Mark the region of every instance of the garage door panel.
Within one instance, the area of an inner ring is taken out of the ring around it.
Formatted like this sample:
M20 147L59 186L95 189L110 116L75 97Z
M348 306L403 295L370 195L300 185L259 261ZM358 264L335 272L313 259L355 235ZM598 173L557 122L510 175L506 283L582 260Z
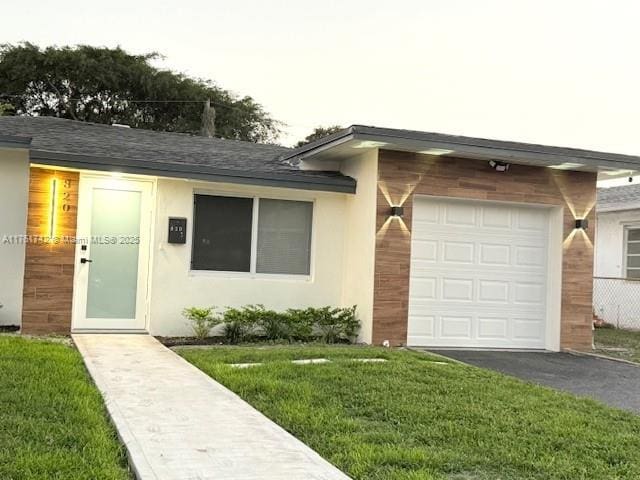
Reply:
M510 298L509 291L510 282L495 280L478 280L478 301L482 302L503 303L508 303Z
M461 301L470 302L474 300L474 283L472 279L450 278L442 278L442 287L441 294L438 299L445 301Z
M478 338L486 340L495 340L504 341L509 339L509 317L501 317L479 316L478 319Z
M442 253L443 251L442 260L443 262L458 263L465 263L470 264L474 263L475 257L475 244L471 242L446 241L442 241Z
M409 310L408 343L412 345L511 348L544 348L546 314L548 211L530 207L499 204L481 204L474 202L426 199L415 197L414 212Z
M445 315L440 317L440 337L446 339L461 339L470 340L472 337L473 316L463 316Z

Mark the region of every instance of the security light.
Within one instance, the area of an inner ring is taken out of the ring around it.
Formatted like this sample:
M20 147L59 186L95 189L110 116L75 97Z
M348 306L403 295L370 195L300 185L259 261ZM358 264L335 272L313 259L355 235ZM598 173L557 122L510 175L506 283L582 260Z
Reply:
M584 218L582 219L576 219L575 224L575 228L578 229L587 230L588 228L588 219Z
M402 206L392 206L391 209L390 215L393 217L401 217L403 216L403 212L404 210Z
M499 172L505 172L509 169L510 165L509 163L493 160L488 161L490 167Z

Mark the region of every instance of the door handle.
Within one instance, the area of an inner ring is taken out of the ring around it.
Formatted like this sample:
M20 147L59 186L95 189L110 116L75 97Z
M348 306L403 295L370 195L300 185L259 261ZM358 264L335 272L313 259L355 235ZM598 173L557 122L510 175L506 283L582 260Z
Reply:
M92 263L92 260L90 259L85 258L81 258L80 261L80 263L84 264L85 263Z

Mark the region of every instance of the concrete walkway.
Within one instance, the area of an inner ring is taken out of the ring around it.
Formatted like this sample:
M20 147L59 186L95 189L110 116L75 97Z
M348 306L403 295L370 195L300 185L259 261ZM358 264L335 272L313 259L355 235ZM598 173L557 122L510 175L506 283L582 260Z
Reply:
M181 480L227 479L343 480L349 478L308 447L225 388L148 335L78 334L73 339L83 357L89 371L105 400L108 411L128 452L131 464L139 480Z

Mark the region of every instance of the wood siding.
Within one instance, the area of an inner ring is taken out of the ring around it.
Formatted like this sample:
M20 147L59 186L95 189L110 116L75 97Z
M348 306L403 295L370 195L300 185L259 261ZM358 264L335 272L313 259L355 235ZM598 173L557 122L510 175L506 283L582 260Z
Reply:
M23 301L22 332L28 334L69 334L71 325L75 245L70 239L75 239L78 197L78 173L32 167L30 173L27 230L28 241L26 245L25 271ZM54 242L47 242L44 237L49 237L52 200L52 181L56 178L56 217Z
M542 204L564 207L564 234L562 276L561 330L561 348L587 350L592 348L592 301L593 243L595 228L596 173L558 170L540 167L512 165L507 173L496 172L484 161L432 156L410 153L381 150L379 154L377 209L377 223L373 323L373 343L378 344L385 340L397 345L405 344L407 337L413 196L417 194L446 197ZM389 220L390 205L404 205L404 216L402 220ZM587 232L575 231L575 219L586 216L590 220Z

